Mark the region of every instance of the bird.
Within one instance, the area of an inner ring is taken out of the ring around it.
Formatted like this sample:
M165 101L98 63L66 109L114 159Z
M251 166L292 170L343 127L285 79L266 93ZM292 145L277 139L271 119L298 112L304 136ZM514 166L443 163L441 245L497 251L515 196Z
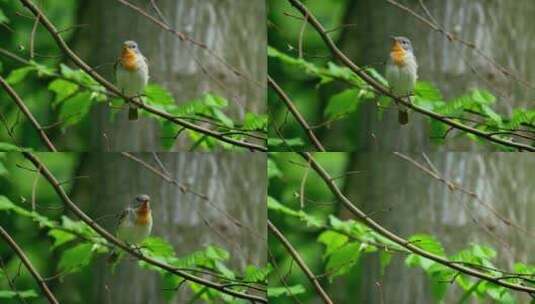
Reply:
M134 204L138 204L139 206L134 208L128 207L122 211L119 217L116 234L117 238L123 241L129 245L138 245L151 234L153 223L152 214L150 204L150 197L145 194L140 194L135 197ZM114 249L111 254L108 261L113 262L117 260L119 253Z
M123 94L128 97L134 97L141 102L140 96L148 82L149 78L149 72L147 60L141 52L136 41L129 40L124 42L120 55L115 64L115 70L117 85ZM128 120L138 120L138 108L132 103L129 104Z
M418 77L417 72L418 66L411 41L407 38L402 36L394 36L396 37L391 37L393 41L389 56L387 61L385 75L390 87L391 93L395 96L401 98L407 98L409 103L411 102L410 97L413 93L414 88ZM407 109L398 104L398 120L401 125L406 125L408 122L408 114Z

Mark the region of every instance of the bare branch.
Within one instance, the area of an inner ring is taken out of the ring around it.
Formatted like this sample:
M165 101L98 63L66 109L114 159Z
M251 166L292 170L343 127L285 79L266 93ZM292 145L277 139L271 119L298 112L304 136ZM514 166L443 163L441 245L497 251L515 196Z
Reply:
M58 304L59 303L41 276L34 267L23 251L18 245L13 238L9 235L7 231L4 230L2 226L0 226L0 235L19 257L28 270L34 278L44 294L50 303Z
M268 75L268 82L270 87L275 90L275 92L279 95L280 99L284 102L290 111L305 131L310 140L319 151L325 152L325 150L321 143L317 138L311 128L308 124L304 119L298 110L292 102L288 96L280 86Z
M42 140L50 151L55 152L57 151L55 147L46 134L43 129L37 121L24 102L18 95L15 91L6 81L1 75L0 77L0 84L21 110L29 120L38 133Z
M277 227L268 220L268 227L270 231L278 238L300 267L311 282L322 299L324 303L332 304L333 302L325 291L324 291L316 277L308 267L300 255L297 251L286 238L277 228Z

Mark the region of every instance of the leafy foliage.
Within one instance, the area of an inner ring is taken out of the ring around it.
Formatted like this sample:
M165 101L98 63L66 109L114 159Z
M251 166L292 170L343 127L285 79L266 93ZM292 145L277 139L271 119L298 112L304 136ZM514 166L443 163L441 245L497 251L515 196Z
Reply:
M521 297L506 288L463 274L452 268L416 254L371 229L363 223L351 219L343 220L336 216L337 209L332 209L322 212L312 206L315 202L310 202L298 209L299 199L286 193L299 193L305 168L295 161L286 157L286 153L272 154L268 162L268 174L270 181L268 204L269 217L287 237L318 278L325 279L321 284L326 288L337 286L337 277L351 282L360 281L366 274L362 268L363 263L369 263L371 257L378 257L381 274L388 273L391 263L402 258L406 266L418 269L428 277L431 293L436 303L445 303L455 292L447 292L451 289L461 290L458 303L466 303L473 300L497 303L518 303ZM435 236L427 233L418 233L406 237L409 243L439 257L447 259L450 263L472 268L511 283L535 286L535 280L530 279L533 274L534 266L521 263L516 263L512 274L498 268L498 257L495 249L485 245L472 243L452 254L448 252ZM278 265L270 275L270 287L279 292L268 294L273 303L286 303L281 299L292 297L289 287L296 283L309 282L294 264L291 257L276 239L269 239L270 251L276 256L274 264ZM319 181L308 185L305 194L309 197L322 197L317 193ZM313 292L297 293L299 299L307 299L317 297ZM333 156L324 158L323 166L330 166ZM305 290L314 290L310 286L304 285ZM284 278L285 285L280 286L281 277ZM317 153L316 157L329 154ZM314 176L308 176L309 181Z
M523 139L513 135L523 125L528 131L519 132L532 132L535 128L535 110L513 109L513 115L508 117L494 109L497 99L492 93L483 89L474 89L462 95L446 101L437 86L429 82L419 81L415 88L413 102L418 106L483 131L493 133L506 139L517 141ZM338 66L331 62L318 64L307 61L302 58L295 58L270 46L268 53L271 59L283 63L289 68L295 69L318 81L311 94L318 94L319 87L336 82L343 84L342 89L334 90L324 90L331 92L325 107L321 108L328 124L308 119L309 125L320 124L328 126L337 121L341 121L351 114L356 113L364 102L373 102L377 104L377 119L383 119L383 114L385 109L393 106L390 98L379 96L357 75L347 68ZM442 122L429 118L430 132L428 136L437 143L443 143L450 127ZM388 85L385 79L375 69L368 68L364 70L379 82L386 86ZM283 128L278 128L278 132L289 141L294 142L305 137L303 133L298 137L292 137L284 132ZM272 117L274 123L270 132L270 136L281 137L272 130L278 125L278 118ZM484 144L484 141L467 132L459 132L473 140ZM288 123L285 115L284 124ZM504 147L497 147L506 150L508 149ZM303 106L310 107L309 103ZM304 141L299 143L304 146Z

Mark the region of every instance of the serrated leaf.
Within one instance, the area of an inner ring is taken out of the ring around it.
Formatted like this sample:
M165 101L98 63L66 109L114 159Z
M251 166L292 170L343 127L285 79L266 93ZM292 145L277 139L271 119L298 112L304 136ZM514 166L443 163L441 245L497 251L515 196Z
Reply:
M55 229L51 229L48 233L48 235L52 237L54 240L53 244L51 248L53 249L58 247L76 238L76 236L68 232L61 230Z
M172 245L164 239L157 237L150 237L146 239L145 239L142 244L144 248L148 250L154 255L164 257L168 257L173 256L175 255L175 251Z
M347 243L349 239L347 236L337 232L329 230L322 232L317 239L319 243L324 244L326 247L324 257L327 257L333 253Z
M268 178L269 179L276 177L280 177L283 175L281 170L278 167L275 161L274 161L270 158L268 158L267 168Z
M144 93L149 99L152 104L166 105L169 104L175 104L175 101L172 95L169 91L162 87L158 85L154 84L150 84L146 86Z
M414 92L416 96L422 99L430 101L439 101L443 100L443 97L439 89L431 83L430 82L418 81L415 86Z
M348 272L356 263L360 257L360 253L359 248L361 244L354 242L345 245L341 248L332 253L328 258L326 265L326 270L329 274L329 278L331 281L334 277L342 275Z
M0 151L5 152L15 152L15 151L19 152L24 151L31 151L31 149L27 148L22 148L17 146L10 143L4 142L0 142Z
M268 145L274 147L284 146L295 147L304 146L304 142L302 138L295 138L283 139L285 140L278 138L268 138Z
M9 19L5 14L1 8L0 10L0 23L9 23Z
M64 101L61 105L59 116L60 120L63 121L63 127L65 128L71 125L78 123L81 119L85 117L90 110L91 104L90 92L80 92L74 96Z
M76 272L81 270L84 266L88 265L91 260L93 254L92 249L93 245L85 243L84 244L80 244L72 248L65 250L62 254L59 261L58 265L58 269L63 272Z
M279 287L268 287L268 289L267 293L269 298L274 298L279 297L283 295L289 295L287 296L303 294L307 291L305 289L302 285L298 284L298 285Z
M205 94L203 100L204 104L211 107L222 108L228 106L228 101L224 98L220 96L216 95L209 94Z
M39 297L39 296L35 290L31 289L29 290L20 291L4 290L0 290L0 298L9 299L16 298L14 297L21 298L35 298Z
M160 143L162 147L166 150L170 150L175 144L176 139L179 134L179 130L183 130L185 129L167 120L163 120L160 124Z
M6 82L11 85L14 85L18 83L24 79L30 72L35 70L35 67L31 66L26 66L14 70L10 72L10 73L6 79Z
M412 236L411 236L408 241L413 245L431 253L441 256L445 256L445 252L443 247L442 246L434 237L435 236L424 234L417 234Z
M267 267L259 268L255 266L249 265L246 268L244 274L244 281L251 282L264 282L267 280L267 276L271 273L272 269L271 263L270 265L269 263Z
M73 94L78 90L79 86L76 84L72 83L72 82L61 79L56 79L49 84L48 89L53 92L55 93L55 98L53 104L53 105L57 105L60 102L67 97L71 96Z
M328 104L325 110L324 114L327 118L331 119L338 118L352 112L356 110L359 100L358 95L360 90L354 89L349 89L334 95L329 99Z

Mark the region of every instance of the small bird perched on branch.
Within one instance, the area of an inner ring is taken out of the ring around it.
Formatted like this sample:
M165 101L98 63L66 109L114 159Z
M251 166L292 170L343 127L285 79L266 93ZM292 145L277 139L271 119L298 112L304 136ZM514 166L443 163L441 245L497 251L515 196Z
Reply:
M119 217L119 221L116 234L117 237L128 244L137 245L150 235L153 223L150 205L150 197L145 194L141 194L134 199L134 203L139 205L138 207L134 208L129 207L122 211ZM115 262L119 255L117 251L113 250L111 256L110 254L109 262Z
M149 76L148 66L146 58L142 54L136 42L134 41L124 41L121 53L115 65L115 69L117 81L117 85L124 95L128 97L135 97L137 101L141 101L140 95L142 94L145 87L148 82ZM138 120L138 109L134 104L130 103L128 116L129 120Z
M411 42L407 37L392 37L393 42L386 67L386 78L389 83L392 94L400 98L407 98L408 102L411 102L410 97L412 93L418 77L417 72L418 67ZM404 125L408 123L408 110L398 103L398 120L400 124Z

